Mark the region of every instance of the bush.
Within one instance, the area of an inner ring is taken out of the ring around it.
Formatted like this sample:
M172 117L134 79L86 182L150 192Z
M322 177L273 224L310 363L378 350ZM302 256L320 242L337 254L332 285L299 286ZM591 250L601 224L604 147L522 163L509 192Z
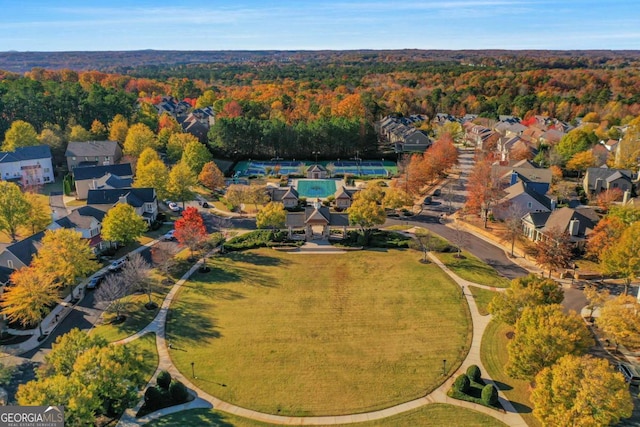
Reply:
M455 381L453 385L454 388L458 391L466 394L470 387L470 382L469 377L465 374L461 374L463 375L458 376Z
M189 394L187 389L184 384L177 380L173 380L170 385L169 390L170 395L174 404L184 403L188 400Z
M148 409L152 411L163 406L165 399L162 393L157 387L151 386L145 391L144 395L144 399L145 405Z
M287 241L287 237L288 235L286 231L260 230L256 230L240 236L234 237L224 244L224 249L228 251L235 251L258 248L261 247L270 247L274 242L279 243Z
M480 368L476 365L472 365L467 369L466 373L470 380L475 382L478 383L481 381L481 373Z
M166 390L168 389L172 381L172 380L171 376L169 372L165 370L163 370L158 374L157 379L157 383L159 388Z
M482 390L481 397L483 402L487 405L496 406L498 402L498 392L493 384L487 384Z

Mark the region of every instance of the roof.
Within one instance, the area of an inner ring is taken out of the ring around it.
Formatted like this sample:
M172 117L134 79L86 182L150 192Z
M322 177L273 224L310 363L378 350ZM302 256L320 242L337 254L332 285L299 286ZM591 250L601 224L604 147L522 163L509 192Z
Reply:
M297 191L292 187L267 187L267 191L269 194L272 201L276 202L280 202L286 198L299 198Z
M533 212L535 213L530 213L523 218L528 218L529 222L533 224L535 228L540 228L544 226L548 219L551 214L551 212Z
M305 223L306 216L305 212L288 212L286 215L286 226L295 228L299 228L304 227Z
M297 200L299 197L299 195L297 191L292 187L287 187L287 189L285 193L281 196L281 199L290 199L292 198Z
M588 168L586 172L586 177L589 189L595 189L595 184L598 179L601 179L605 182L610 182L613 180L622 178L631 181L632 179L632 172L629 170L620 169L600 168Z
M51 158L51 151L49 146L45 145L40 145L36 146L18 147L12 152L0 152L0 163L9 163L28 160L44 159Z
M115 175L109 174L97 180L96 181L96 189L104 187L123 189L124 188L131 188L133 184L133 178L129 177L125 178Z
M71 228L90 229L93 218L94 219L101 223L105 215L103 211L90 206L84 206L74 210L68 215L55 221L55 223L64 228Z
M326 171L326 167L325 169L322 165L317 164L313 164L315 165L310 166L307 172L322 172Z
M339 187L341 188L338 188L334 196L335 199L339 199L344 198L351 200L352 198L352 193L343 186Z
M72 170L75 181L82 180L101 178L107 174L115 175L122 177L133 176L132 168L130 163L124 163L120 164L76 167Z
M316 222L314 223L322 222L328 224L330 216L329 209L325 207L318 208L311 208L314 210L310 212L310 207L305 209L306 218L305 223Z
M67 157L80 157L111 156L115 156L119 149L118 142L114 141L107 140L103 141L70 142L64 155Z
M151 188L135 188L117 189L103 189L89 190L87 197L87 205L114 205L119 202L121 197L125 197L126 203L134 207L142 207L146 203L154 202L156 199L155 189Z
M509 172L501 177L504 178L513 173L517 174L519 179L525 182L538 183L552 183L552 173L550 169L544 168L540 168L520 167L518 168L512 168L510 172Z
M552 212L544 225L543 231L560 230L562 233L568 230L571 220L577 219L579 222L578 236L584 236L595 227L595 223L592 219L595 214L591 209L585 208L575 208L563 207ZM587 212L589 210L592 212Z
M528 186L523 181L519 181L506 189L507 195L502 198L500 202L508 201L524 193L528 195L542 205L548 209L551 209L551 201L548 197L541 195L535 191L528 188Z
M33 257L41 246L41 241L44 236L44 232L39 232L27 238L7 246L5 250L11 253L22 262L25 266L29 266Z

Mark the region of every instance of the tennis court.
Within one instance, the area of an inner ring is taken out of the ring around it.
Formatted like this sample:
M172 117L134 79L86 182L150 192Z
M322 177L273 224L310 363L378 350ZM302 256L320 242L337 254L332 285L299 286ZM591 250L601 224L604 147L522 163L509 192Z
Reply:
M337 160L333 161L317 162L328 169L331 176L339 175L343 176L347 174L354 176L387 177L394 175L397 171L397 166L394 162L388 161L354 160ZM304 175L304 170L315 163L310 161L242 161L237 164L234 169L238 176L283 175Z

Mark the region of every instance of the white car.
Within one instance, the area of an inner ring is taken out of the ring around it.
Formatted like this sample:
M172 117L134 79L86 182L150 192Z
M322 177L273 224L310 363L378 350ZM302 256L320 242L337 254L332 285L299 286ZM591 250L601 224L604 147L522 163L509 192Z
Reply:
M174 212L179 212L181 210L177 203L173 202L170 202L168 205L169 209Z
M176 230L172 229L162 236L162 240L168 241L175 240L175 236L174 235L175 231Z
M126 262L126 260L125 258L121 258L111 263L108 268L109 271L117 271L121 270L124 266Z

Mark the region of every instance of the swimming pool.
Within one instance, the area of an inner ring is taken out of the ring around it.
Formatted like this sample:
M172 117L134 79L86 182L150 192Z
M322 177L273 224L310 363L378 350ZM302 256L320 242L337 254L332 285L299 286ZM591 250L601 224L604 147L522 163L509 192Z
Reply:
M311 198L326 198L336 193L336 180L324 179L298 179L296 185L296 189L300 197Z

